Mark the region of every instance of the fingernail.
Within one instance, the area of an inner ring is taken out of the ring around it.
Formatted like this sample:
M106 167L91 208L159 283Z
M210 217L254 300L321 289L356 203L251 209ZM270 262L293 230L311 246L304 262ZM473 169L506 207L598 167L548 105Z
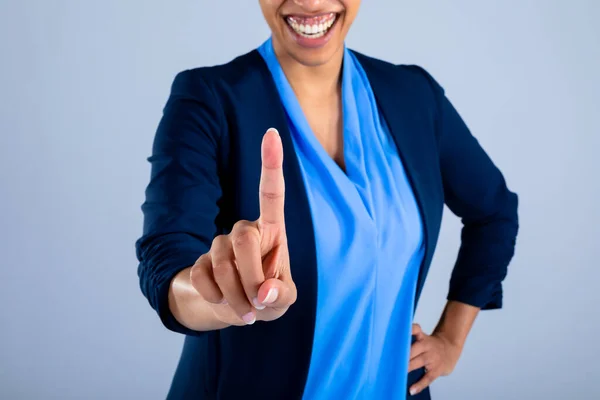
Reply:
M277 129L272 127L273 128L269 128L269 131L273 131L278 135L276 136L280 136L278 131Z
M416 388L412 388L411 390L410 388L410 395L413 396L417 394L417 390Z
M261 310L265 309L265 305L264 305L259 302L257 297L254 297L252 300L252 302L254 306L257 310Z
M248 325L252 325L256 320L256 318L253 312L250 312L248 313L242 317L243 321Z
M263 304L269 304L273 303L277 300L278 294L278 289L276 288L270 288L264 301L263 300Z

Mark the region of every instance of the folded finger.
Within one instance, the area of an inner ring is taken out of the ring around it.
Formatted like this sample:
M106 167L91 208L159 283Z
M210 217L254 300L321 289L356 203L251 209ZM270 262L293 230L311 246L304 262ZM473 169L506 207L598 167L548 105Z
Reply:
M215 280L213 275L211 258L209 253L206 253L198 259L191 269L190 278L192 285L199 294L207 301L214 304L219 304L224 301L224 297Z
M415 336L415 337L417 341L422 340L427 336L423 331L420 325L418 324L413 324L412 329L412 335Z
M410 352L410 360L411 360L423 354L427 351L428 345L427 343L420 341L414 343L411 347Z
M422 330L419 324L413 324L412 327L412 335L417 335L417 334L422 332Z
M412 358L409 362L408 371L409 373L420 368L425 367L428 365L429 361L428 355L427 353L423 353L418 356L414 358Z
M213 242L213 248L217 247L222 251L216 252L211 247L211 255L214 279L228 304L244 323L249 324L253 324L257 318L248 300L241 282L234 259L233 251L233 247L229 238L225 236L216 238Z
M235 259L243 288L249 301L259 310L265 308L257 302L257 295L259 287L265 280L263 269L260 242L260 234L255 224L245 221L236 223L231 234Z
M437 379L438 375L433 373L432 371L428 371L423 377L423 378L413 385L411 386L410 391L409 390L411 396L413 396L421 392L432 384L435 379Z

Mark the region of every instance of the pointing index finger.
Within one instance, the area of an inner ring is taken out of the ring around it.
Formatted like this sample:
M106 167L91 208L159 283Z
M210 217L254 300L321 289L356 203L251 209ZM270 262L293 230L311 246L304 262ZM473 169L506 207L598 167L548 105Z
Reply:
M281 139L278 132L275 128L270 128L263 137L261 153L262 161L262 166L259 190L260 212L260 218L263 223L270 224L284 224L284 196L285 188L282 164L283 164L283 151Z

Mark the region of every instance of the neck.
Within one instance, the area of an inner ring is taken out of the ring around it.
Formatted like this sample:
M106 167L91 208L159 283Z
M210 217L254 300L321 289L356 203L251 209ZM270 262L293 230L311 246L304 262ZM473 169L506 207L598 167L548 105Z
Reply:
M299 99L303 98L318 101L329 101L340 96L341 88L341 74L344 51L343 47L339 49L331 59L325 63L315 66L308 66L300 63L274 43L274 50L281 66L289 82Z

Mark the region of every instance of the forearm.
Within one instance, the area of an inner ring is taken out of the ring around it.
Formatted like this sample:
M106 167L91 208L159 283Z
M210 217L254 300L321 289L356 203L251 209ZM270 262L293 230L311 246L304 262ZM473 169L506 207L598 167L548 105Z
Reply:
M462 349L474 322L480 310L480 308L456 301L449 301L446 305L441 317L434 331L435 335L441 336Z
M191 266L179 272L171 282L169 290L169 307L173 315L179 323L189 329L197 331L209 331L221 329L234 325L243 325L243 322L239 319L228 305L217 305L207 302L194 288L190 279Z

